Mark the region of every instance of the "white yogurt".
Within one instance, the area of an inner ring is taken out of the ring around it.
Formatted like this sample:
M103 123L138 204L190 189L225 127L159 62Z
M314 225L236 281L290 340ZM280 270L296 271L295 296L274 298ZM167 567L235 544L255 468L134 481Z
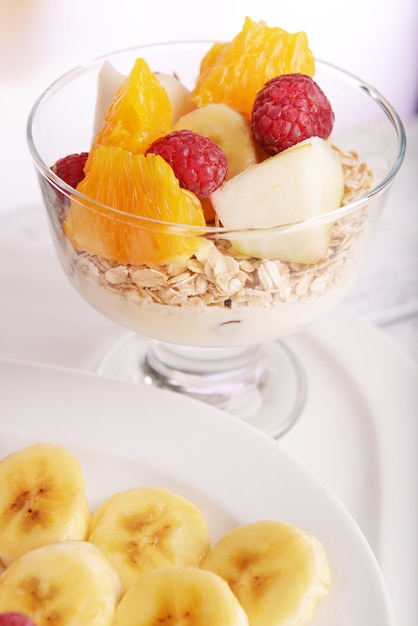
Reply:
M75 272L71 279L75 287L88 302L104 315L135 332L163 341L195 346L217 347L249 345L277 339L297 331L313 323L341 302L350 290L357 276L354 263L339 283L321 293L311 295L293 302L276 302L271 307L259 306L242 306L231 308L216 306L176 306L143 301L139 304L118 293L114 293L98 283L96 279L79 271Z

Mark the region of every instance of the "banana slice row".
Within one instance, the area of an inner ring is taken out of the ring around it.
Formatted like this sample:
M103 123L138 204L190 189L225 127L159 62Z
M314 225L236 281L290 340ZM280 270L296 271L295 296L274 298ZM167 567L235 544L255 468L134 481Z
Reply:
M0 461L0 557L6 568L0 575L0 612L18 611L29 615L38 626L152 626L156 624L220 626L305 626L310 622L318 602L329 590L331 579L330 568L323 546L315 537L295 526L272 520L263 520L231 529L212 547L207 521L199 509L187 499L161 488L141 487L117 493L101 503L91 516L88 507L85 485L80 465L76 458L63 448L52 444L37 444L13 453Z

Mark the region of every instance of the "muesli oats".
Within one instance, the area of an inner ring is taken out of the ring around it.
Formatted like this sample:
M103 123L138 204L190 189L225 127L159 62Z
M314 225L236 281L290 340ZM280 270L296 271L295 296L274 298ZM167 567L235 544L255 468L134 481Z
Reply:
M95 281L108 291L119 294L138 304L144 301L183 307L197 307L214 306L230 308L248 306L271 307L275 302L289 303L325 292L329 287L336 284L344 274L346 263L354 257L358 238L365 228L368 210L363 209L341 219L333 226L327 258L322 262L310 265L273 260L248 258L235 252L230 242L224 239L205 241L196 254L182 265L171 264L155 267L131 265L122 265L104 258L73 250L74 267L78 272ZM353 151L345 152L336 148L340 154L344 171L345 185L343 206L362 196L373 186L373 176L367 164L360 162L358 155Z

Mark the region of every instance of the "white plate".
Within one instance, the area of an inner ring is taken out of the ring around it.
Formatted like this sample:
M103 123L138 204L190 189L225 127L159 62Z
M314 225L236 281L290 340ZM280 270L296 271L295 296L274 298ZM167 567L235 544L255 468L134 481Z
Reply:
M63 444L81 458L92 508L105 497L119 490L142 484L162 486L182 494L199 505L210 523L213 541L233 525L263 518L275 518L301 526L316 535L324 544L332 569L333 581L330 593L320 604L311 626L394 626L390 605L381 574L372 552L355 523L331 491L284 451L272 440L242 423L209 407L173 394L150 388L137 388L131 384L67 370L0 360L1 399L0 456L32 442L49 441Z

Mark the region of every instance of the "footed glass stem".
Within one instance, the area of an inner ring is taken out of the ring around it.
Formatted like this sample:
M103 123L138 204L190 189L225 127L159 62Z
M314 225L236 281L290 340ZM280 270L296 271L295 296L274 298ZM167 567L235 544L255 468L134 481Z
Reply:
M229 413L276 438L288 430L301 413L306 397L306 381L304 371L290 351L281 342L270 342L259 345L233 348L200 348L167 343L134 335L129 335L113 347L100 364L99 373L173 391L204 402Z

